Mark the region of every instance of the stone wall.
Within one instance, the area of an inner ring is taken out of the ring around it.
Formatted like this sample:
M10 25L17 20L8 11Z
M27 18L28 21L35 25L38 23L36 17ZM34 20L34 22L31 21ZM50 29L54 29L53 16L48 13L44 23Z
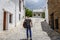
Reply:
M51 20L51 14L55 14L53 15L54 19L53 17L54 21L54 30L58 31L59 33L60 28L56 29L56 20L55 22L56 19L60 20L59 15L60 17L60 0L48 0L48 9L49 15L49 19L50 25L52 23ZM60 21L58 21L58 27L60 27Z

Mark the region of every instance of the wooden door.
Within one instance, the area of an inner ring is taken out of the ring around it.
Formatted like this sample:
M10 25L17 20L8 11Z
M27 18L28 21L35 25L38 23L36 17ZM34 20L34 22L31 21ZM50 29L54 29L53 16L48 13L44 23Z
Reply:
M54 13L52 13L51 16L51 27L54 31Z
M6 30L6 12L4 11L3 23L3 30Z

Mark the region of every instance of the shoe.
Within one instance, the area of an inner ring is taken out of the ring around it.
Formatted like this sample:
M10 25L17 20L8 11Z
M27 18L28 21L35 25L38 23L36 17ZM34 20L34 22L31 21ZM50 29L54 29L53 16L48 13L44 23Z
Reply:
M30 40L32 40L31 38Z

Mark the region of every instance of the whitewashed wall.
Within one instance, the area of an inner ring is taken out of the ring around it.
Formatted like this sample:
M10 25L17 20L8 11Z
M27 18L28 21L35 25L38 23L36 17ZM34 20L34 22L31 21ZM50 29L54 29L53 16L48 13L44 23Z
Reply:
M7 19L8 19L8 30L10 27L13 27L15 23L14 22L15 22L14 19L15 18L15 6L13 2L7 0L0 0L0 20L1 22L0 22L0 30L3 30L3 12L4 12L4 10L6 11L9 12L9 13L6 13L9 15L10 13L13 14L13 20L12 21L13 21L13 23L11 24L9 23L9 16L7 16L8 18ZM4 9L4 10L3 9Z
M19 3L18 5L14 5L16 4L14 2L7 0L0 0L0 31L3 30L3 11L4 13L3 8L6 12L7 10L7 18L8 22L7 20L8 24L7 28L10 29L14 27L15 27L15 6L16 6L16 25L20 24L19 23L19 14L21 14L21 20L24 15L23 4L22 2L22 6L20 7L22 7L22 11L20 13L19 10ZM9 23L9 16L10 12L13 16L12 19L12 23Z
M23 3L22 1L21 6L21 17L22 19L24 15L25 16L24 12Z
M24 15L25 15L24 9L23 8L23 4L22 0L21 1L21 13L19 10L19 2L18 5L16 7L16 15L17 15L16 17L17 21L16 19L17 26L19 23L19 21L22 20ZM22 19L19 20L19 14L22 16L20 18ZM20 0L18 0L18 1L19 1ZM18 22L18 23L17 23L17 22Z
M3 22L3 11L1 9L1 5L0 7L0 30L4 29L3 28L3 24L2 26ZM1 3L1 2L0 1L0 3Z
M48 14L48 3L47 5L48 0L46 0L46 5L45 16L46 22L49 23Z

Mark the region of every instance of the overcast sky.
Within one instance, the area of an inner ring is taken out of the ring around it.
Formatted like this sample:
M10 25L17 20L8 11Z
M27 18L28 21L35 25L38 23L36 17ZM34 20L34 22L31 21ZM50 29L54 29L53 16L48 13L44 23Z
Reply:
M25 0L25 6L29 8L30 9L37 9L44 8L46 4L46 0Z

